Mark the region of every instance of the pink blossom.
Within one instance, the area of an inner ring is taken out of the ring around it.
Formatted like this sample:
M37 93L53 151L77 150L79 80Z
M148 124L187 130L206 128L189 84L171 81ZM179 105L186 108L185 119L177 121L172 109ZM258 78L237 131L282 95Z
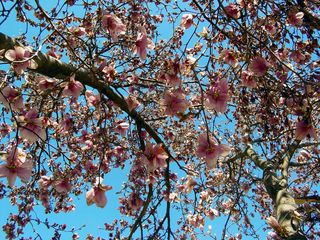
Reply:
M21 150L20 148L14 147L13 147L10 153L6 154L7 155L2 156L3 160L7 163L0 165L0 178L3 177L7 177L9 187L13 187L14 184L17 177L19 177L23 182L27 182L31 176L32 174L32 162L30 159L26 159L26 153Z
M10 50L6 51L5 56L9 61L13 62L12 65L14 69L15 72L20 75L21 73L22 75L27 68L33 69L37 69L37 65L35 61L31 59L31 51L29 48L25 48L20 46L15 46L13 51L11 48Z
M133 192L134 193L131 193L128 200L128 204L130 208L130 209L135 210L136 210L140 209L143 204L143 200L141 200L141 199L137 193Z
M180 114L185 112L185 111L188 107L188 102L185 98L185 95L181 89L180 89L173 91L169 91L165 92L164 97L164 101L163 99L162 103L165 108L165 114L172 116Z
M47 76L36 76L35 79L38 83L39 89L42 91L44 91L52 89L55 87L57 81L56 80L56 79L45 77Z
M249 70L255 74L253 75L260 77L266 74L267 71L269 67L269 63L263 58L258 56L253 59L249 65Z
M52 183L53 182L51 178L47 176L41 176L41 177L38 181L39 184L42 189L48 189L49 187Z
M311 137L315 139L317 139L317 136L315 128L313 127L311 123L308 123L308 121L302 120L301 120L296 123L296 131L295 133L296 139L301 140L302 140L307 137Z
M5 88L1 90L0 97L0 102L2 102L7 109L11 109L10 108L15 111L19 111L19 110L24 108L22 95L21 94L18 90L15 89L10 86L6 86Z
M187 194L189 194L193 189L196 184L197 186L197 182L189 175L187 177L186 184L185 182L183 191Z
M128 103L128 108L130 112L138 107L140 104L136 98L134 96L130 95L126 98L127 105Z
M147 141L143 157L143 161L144 161L149 171L152 172L157 169L160 168L166 167L167 165L166 158L167 160L168 156L166 152L161 144L158 144L154 145Z
M298 50L294 51L290 54L290 58L297 63L302 64L304 63L306 59L306 55L300 51L296 51Z
M72 187L72 186L69 179L62 179L55 181L54 186L55 190L59 193L67 193L71 191Z
M226 111L227 107L228 95L228 83L226 79L222 79L218 81L214 84L214 85L210 87L207 93L207 100L206 104L209 108L213 108L215 111L220 112L222 113Z
M70 78L69 82L68 82L63 90L62 95L65 96L71 96L75 98L77 98L80 94L84 87L83 86L80 82L75 80L75 75L72 75Z
M242 71L241 75L242 83L245 86L250 88L254 88L257 87L257 84L255 80L254 75L252 72L248 71Z
M304 16L304 13L303 12L291 11L288 13L288 17L287 22L292 25L297 27L302 25Z
M85 95L88 105L89 106L97 106L95 105L99 104L101 97L100 99L100 94L95 95L92 91L88 90L86 90Z
M138 34L137 38L133 51L134 53L139 55L142 59L146 59L147 53L146 49L154 49L155 46L153 42L150 38L147 37L147 33L144 27L140 27L140 31Z
M224 144L219 144L212 140L208 138L207 134L206 133L199 135L198 142L198 147L196 151L197 156L200 158L204 159L209 170L210 169L215 168L217 163L217 160L219 156L226 156L229 154L230 150L229 146Z
M127 122L119 121L120 122L116 123L116 126L114 131L121 134L121 136L125 136L126 134L126 132L129 128L129 124Z
M230 5L226 6L224 10L225 10L226 15L235 19L238 19L239 18L241 14L240 15L239 7L237 5L233 4L228 4Z
M221 60L230 65L233 67L237 67L238 65L238 61L236 57L236 53L232 50L228 49L224 49L220 54L220 60Z
M39 139L45 140L46 138L46 132L44 124L43 118L38 118L38 114L36 110L35 109L31 109L23 116L19 116L18 119L19 126L21 126L20 130L20 134L22 138L26 139L31 143L33 143Z
M102 184L103 178L97 177L93 187L86 193L86 199L87 205L91 205L94 203L99 207L104 208L107 203L107 198L105 194L105 192L112 189L112 187L110 186L104 185Z
M126 30L126 27L118 17L112 14L107 14L102 17L102 24L105 29L110 35L112 39L112 40L116 41L118 40L118 36L122 34L125 34Z
M193 20L193 15L191 14L184 14L182 17L181 23L180 24L183 28L187 29L191 27L191 25L195 24L194 23Z

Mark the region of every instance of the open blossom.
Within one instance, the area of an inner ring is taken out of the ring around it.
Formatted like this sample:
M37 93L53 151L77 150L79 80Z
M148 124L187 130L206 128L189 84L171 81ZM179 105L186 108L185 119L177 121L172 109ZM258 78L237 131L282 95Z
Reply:
M4 106L8 109L12 108L10 109L17 111L21 109L23 109L24 105L23 104L23 99L21 93L17 90L11 87L11 86L7 86L1 90L0 97L0 102L4 104Z
M313 127L311 123L308 123L308 121L302 120L301 120L296 123L296 131L295 133L296 139L301 140L302 140L307 137L314 137L312 138L317 139L317 136L315 128Z
M55 190L59 193L67 193L71 191L72 187L72 186L69 179L62 179L55 181L54 186Z
M128 108L130 112L138 107L140 104L136 98L134 96L130 95L126 98L126 100L128 107Z
M226 79L222 79L214 83L214 85L210 87L207 93L207 101L206 103L207 107L212 108L216 111L219 112L225 112L227 108L228 94L228 84Z
M68 82L63 90L62 95L65 96L71 96L75 98L77 98L80 94L84 87L83 86L80 82L75 80L75 75L72 75L70 78L69 82Z
M267 71L269 67L269 63L263 58L261 57L255 57L251 62L248 67L250 71L254 73L254 75L260 77L266 74Z
M191 14L184 14L182 17L181 23L180 24L183 28L187 29L191 27L191 25L195 24L194 23L193 20L193 15Z
M33 143L39 139L45 140L46 138L46 134L45 125L43 119L44 118L38 118L38 114L36 110L35 109L31 109L23 116L19 116L18 119L19 124L20 128L20 134L22 138L26 139L31 143Z
M161 144L158 144L154 145L147 141L143 157L143 159L149 171L152 172L157 169L159 168L166 167L167 165L166 158L167 160L168 156L166 152L163 148Z
M93 186L86 194L86 201L87 205L91 205L94 203L99 207L104 208L107 203L107 198L105 194L105 192L112 189L112 187L110 186L104 185L102 184L103 178L99 177L97 177L95 182Z
M116 126L114 131L121 134L121 136L125 136L126 134L126 132L129 128L129 124L126 122L120 121L116 123Z
M119 18L112 14L107 14L102 17L102 24L105 29L110 35L112 39L112 40L116 41L118 40L118 36L122 34L125 34L126 30L126 27Z
M97 94L97 95L92 92L93 91L87 90L86 89L85 95L87 102L89 106L97 106L95 105L99 104L100 100L100 94Z
M225 7L225 12L227 16L237 19L239 18L241 14L240 15L239 7L237 5L233 4L229 4L229 5Z
M4 164L0 165L0 178L2 177L6 177L8 181L8 185L13 188L16 178L18 177L24 182L28 181L32 174L32 162L30 159L26 159L26 153L21 150L20 148L14 147L13 147L10 153L6 154L7 155L2 156L3 161L7 162Z
M38 82L38 86L41 91L44 91L49 90L54 88L57 82L57 80L55 79L44 76L36 76L34 80Z
M237 67L238 65L238 61L236 55L236 53L232 50L228 49L224 49L220 54L219 59L232 66L233 67Z
M28 48L23 47L19 46L15 46L14 49L15 50L11 49L7 51L6 50L5 56L8 60L13 62L12 65L14 69L15 72L20 75L21 73L22 75L27 68L33 69L37 69L37 65L35 61L31 59L31 50Z
M241 74L242 84L247 87L252 88L258 87L257 86L257 84L255 80L254 75L252 72L243 70Z
M184 113L188 106L189 105L187 100L185 99L185 95L181 89L177 89L179 90L171 91L167 91L164 95L164 99L162 102L163 105L165 109L165 114L172 116L176 115L180 113Z
M140 27L140 31L139 31L135 45L133 49L133 51L134 53L139 55L142 59L146 59L147 53L146 49L154 49L155 46L153 42L150 38L147 37L147 33L144 27Z
M229 154L230 150L229 146L228 146L224 144L219 144L212 140L213 139L208 139L208 137L206 133L199 135L198 142L198 146L196 152L197 156L200 158L204 159L209 170L210 169L215 168L217 163L217 160L219 156L225 156Z
M301 26L303 22L304 14L303 12L291 11L289 11L288 16L287 22L292 25L295 26Z

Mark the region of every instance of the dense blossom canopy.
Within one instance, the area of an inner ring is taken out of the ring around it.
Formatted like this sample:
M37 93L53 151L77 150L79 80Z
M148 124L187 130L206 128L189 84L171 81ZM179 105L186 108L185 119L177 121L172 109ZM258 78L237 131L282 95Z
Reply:
M6 223L2 228L8 239L43 238L34 226L43 225L52 230L53 239L65 239L63 234L71 231L73 239L104 239L107 235L111 239L245 239L320 239L320 201L319 190L320 152L318 139L320 122L320 63L319 56L320 2L316 0L230 0L185 0L181 1L161 0L141 1L77 0L51 1L25 0L5 0L0 3L0 103L0 148L1 154L0 175L0 197L17 207L17 211L9 214ZM70 212L76 209L75 198L82 198L91 208L98 207L106 213L101 225L105 227L105 236L79 236L76 228L70 228L68 223L53 223L37 214L35 206L41 205L44 213ZM108 198L118 199L118 211L121 217L117 219L110 218ZM110 177L116 168L123 174L118 180ZM12 34L11 24L25 30ZM34 232L24 231L31 226Z

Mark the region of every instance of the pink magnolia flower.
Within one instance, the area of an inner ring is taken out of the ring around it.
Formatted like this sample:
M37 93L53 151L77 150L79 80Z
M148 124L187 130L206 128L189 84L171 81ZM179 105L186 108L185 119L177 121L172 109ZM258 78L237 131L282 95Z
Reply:
M127 105L128 103L128 108L130 112L138 107L140 104L136 98L134 96L130 95L126 98Z
M112 40L116 41L118 40L118 36L122 34L125 34L126 30L126 27L119 18L112 14L107 14L102 17L102 24L105 29L110 35L112 39Z
M100 94L95 95L92 91L88 90L86 90L85 95L88 105L89 106L96 106L98 103L99 105L100 99L101 101Z
M110 186L105 185L101 184L103 180L103 178L99 177L97 177L93 187L86 193L86 201L89 206L93 204L94 203L99 207L104 208L107 203L107 198L105 194L105 192L112 189L112 187Z
M38 83L39 88L42 92L43 91L49 90L54 88L57 82L57 80L52 78L49 78L45 76L36 76L35 79Z
M10 86L6 86L5 88L1 90L0 97L0 102L2 102L7 109L11 109L10 108L15 111L19 111L19 110L24 108L23 99L21 93L17 90L13 88Z
M239 18L241 14L240 15L239 7L237 5L233 4L228 4L230 5L226 6L224 10L225 10L226 15L235 19L238 19Z
M154 145L147 141L143 157L143 161L144 161L149 171L152 172L157 169L160 168L166 167L167 165L166 159L169 157L165 150L163 148L161 144L158 144Z
M217 160L219 156L226 156L228 155L230 151L230 147L224 144L219 144L214 141L211 139L209 139L206 133L199 135L198 142L198 147L196 151L197 156L200 158L205 160L208 168L209 169L215 168L217 163Z
M136 210L140 209L144 202L143 201L139 196L137 193L133 192L134 193L131 193L128 200L128 204L131 210Z
M31 143L33 143L39 139L45 140L46 138L46 133L45 126L43 118L38 118L38 114L36 110L35 109L31 109L23 116L19 116L18 118L18 122L21 127L20 130L20 134L22 138L26 139Z
M197 183L189 174L187 177L187 180L184 186L184 190L183 188L184 193L189 194L197 184Z
M133 51L134 53L139 55L142 59L146 59L147 53L146 49L154 49L155 46L153 42L150 38L147 37L147 33L144 27L140 27L140 31L138 34L137 38Z
M290 58L295 62L301 64L303 64L304 63L306 59L306 55L303 52L296 50L294 51L290 54Z
M50 177L46 176L41 176L41 177L38 181L39 184L42 189L46 189L47 190L49 188L53 181Z
M288 13L288 17L287 22L292 25L297 27L302 25L304 16L304 13L303 12L291 11Z
M253 59L249 65L249 70L255 74L253 75L260 77L266 74L266 73L268 69L270 64L263 58L258 56Z
M182 17L181 23L180 24L183 28L187 29L191 27L191 25L195 24L194 23L193 20L193 15L191 14L184 14Z
M12 65L14 69L15 72L20 75L21 73L22 75L27 68L33 69L37 69L37 65L35 61L31 59L31 52L30 48L26 48L19 46L15 46L13 51L11 48L10 50L6 51L5 56L9 61L13 62Z
M80 94L84 87L83 86L80 82L75 80L75 75L73 75L70 77L70 81L67 84L63 90L62 95L65 96L71 96L75 98L77 98Z
M301 140L302 140L307 137L314 137L312 138L317 139L317 136L315 128L313 127L311 123L308 123L308 121L302 120L301 120L296 123L296 131L295 133L296 139Z
M61 179L56 181L55 180L54 186L55 190L59 193L67 193L71 191L72 187L71 183L70 183L69 179Z
M120 121L116 123L116 126L114 131L121 134L121 136L125 136L126 134L126 132L129 128L129 124L126 122Z
M230 65L233 67L237 67L238 65L238 61L236 57L236 53L232 50L228 49L224 49L220 54L220 60L221 60Z
M21 150L20 148L14 147L13 147L10 153L6 154L1 158L7 163L0 165L0 178L3 177L7 177L9 187L13 187L14 184L17 177L19 177L23 182L27 182L31 176L32 174L32 162L30 159L26 159L26 153Z
M165 114L172 116L176 115L176 116L180 113L184 113L185 111L188 107L188 102L185 98L185 95L181 89L180 89L173 91L169 91L165 92L164 97L164 101L163 99L162 103L165 108Z
M226 79L222 79L218 81L211 87L209 89L206 96L207 96L207 100L206 104L209 108L213 108L215 111L220 112L222 113L226 111L227 107L228 95L228 83Z
M252 72L248 71L242 71L241 75L242 83L245 86L250 88L254 88L257 87L257 84L255 80L254 75Z

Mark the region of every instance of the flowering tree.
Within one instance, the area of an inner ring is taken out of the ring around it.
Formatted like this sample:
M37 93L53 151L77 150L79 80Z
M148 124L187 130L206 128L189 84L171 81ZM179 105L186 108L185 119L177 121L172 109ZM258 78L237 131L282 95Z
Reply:
M0 75L1 135L0 196L11 200L12 204L18 206L18 212L10 214L3 229L8 239L24 237L23 229L30 224L44 224L54 229L54 239L58 239L66 228L64 224L51 224L33 215L34 206L40 204L46 212L68 212L75 208L71 199L76 196L85 198L88 204L107 209L107 190L118 188L119 210L123 217L112 222L105 218L105 230L110 232L111 239L196 239L203 235L207 238L235 239L260 238L256 218L265 221L263 231L269 229L269 239L320 239L319 170L320 165L318 133L320 105L319 33L320 25L318 0L263 1L253 0L223 1L196 0L172 1L168 0L138 1L77 0L53 1L44 5L38 1L7 1L0 4L2 30L14 15L25 27L25 33L15 38L0 32L0 58L2 62ZM127 174L123 183L112 180L107 176L115 167ZM213 225L219 217L224 221L224 227L207 233L208 222ZM79 238L74 232L73 239Z

